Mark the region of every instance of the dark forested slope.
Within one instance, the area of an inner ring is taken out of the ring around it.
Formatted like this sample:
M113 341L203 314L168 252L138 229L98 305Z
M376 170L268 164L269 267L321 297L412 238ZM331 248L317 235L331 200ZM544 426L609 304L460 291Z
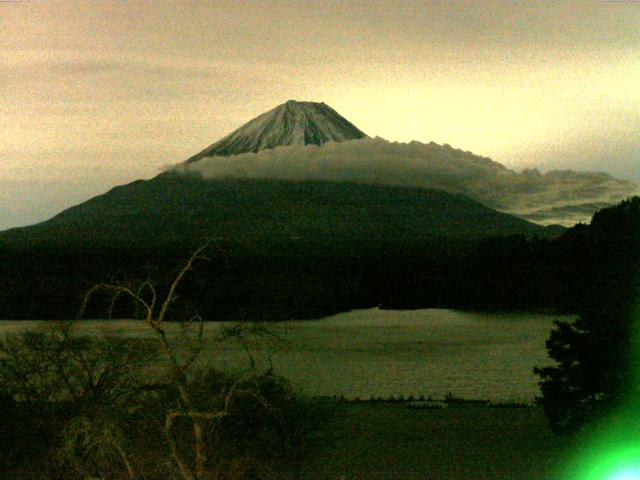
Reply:
M0 295L0 318L63 318L75 312L82 292L95 282L117 275L151 276L161 283L179 262L207 239L214 239L211 255L214 261L199 267L205 298L199 296L197 301L209 305L206 312L215 317L230 317L241 311L271 318L316 315L361 306L381 304L388 280L426 269L426 264L469 253L485 238L502 235L549 236L551 230L483 206L463 196L426 189L315 181L303 182L237 179L211 180L166 173L148 181L139 181L120 187L63 212L45 223L0 233L1 262L0 275L6 287Z

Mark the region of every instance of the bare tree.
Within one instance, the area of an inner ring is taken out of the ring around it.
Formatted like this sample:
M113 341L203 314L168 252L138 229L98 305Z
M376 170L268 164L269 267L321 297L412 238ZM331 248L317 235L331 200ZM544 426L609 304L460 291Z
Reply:
M83 477L87 479L103 478L103 472L110 472L114 470L113 465L122 464L128 480L132 480L137 477L130 456L127 452L126 442L126 435L121 427L109 419L101 418L96 419L83 415L72 420L66 427L63 436L62 454L66 464Z
M244 321L226 324L205 336L205 324L199 315L185 315L177 330L167 319L176 317L175 303L189 273L197 262L206 260L207 243L192 254L168 284L161 286L151 281L101 283L90 289L83 300L78 321L48 324L35 330L0 337L0 385L4 393L22 402L12 402L11 406L23 418L33 422L34 435L44 440L38 459L51 470L51 478L58 478L57 467L69 478L98 479L176 478L180 480L203 480L207 478L278 478L298 463L301 442L310 428L315 427L309 404L296 394L286 380L273 374L270 349L282 340L264 325ZM83 332L80 321L86 312L104 307L110 313L124 306L121 301L133 302L135 317L146 325L151 338L128 338L112 333ZM220 370L205 362L224 349L228 340L247 355L248 367ZM266 351L266 369L255 355L256 351ZM18 451L33 452L32 445L20 445ZM33 453L27 453L24 459L30 466Z
M178 298L178 288L187 274L193 267L195 262L209 260L203 253L210 247L207 242L192 254L172 281L165 296L161 299L156 287L151 281L145 281L136 286L104 283L96 285L87 292L83 302L80 316L85 311L93 295L100 291L110 293L110 312L120 297L129 297L143 314L142 319L155 335L168 372L169 381L178 393L178 408L166 412L163 432L168 445L172 460L183 480L199 480L205 478L207 457L206 450L205 427L210 423L229 416L231 403L237 395L250 395L267 407L266 402L256 393L246 389L241 389L242 377L238 378L221 392L217 408L204 410L198 408L191 395L189 386L188 371L194 364L201 353L204 327L203 320L198 314L186 319L187 325L197 325L196 343L188 355L182 356L171 342L165 328L167 316L170 307ZM187 419L191 424L193 439L193 447L191 452L185 452L179 447L174 430L178 419ZM237 326L236 329L228 329L222 336L220 340L230 336L240 337L243 329ZM192 466L188 458L194 458Z
M149 342L140 342L105 333L98 336L79 335L75 333L76 322L61 322L53 325L47 324L37 329L7 335L0 339L0 384L7 393L17 400L32 402L70 402L79 407L83 405L113 404L127 397L138 384L139 370L150 361L156 350Z
M123 471L128 479L136 478L130 458L126 453L127 445L124 419L121 413L127 411L146 381L142 372L157 355L157 348L148 341L135 340L108 333L85 335L77 332L75 321L42 325L36 329L7 335L0 338L0 385L5 393L16 401L11 416L21 418L16 423L20 429L25 428L34 436L46 438L56 448L50 448L42 464L52 466L60 464L67 472L75 472L83 478L95 478L98 471ZM33 456L33 448L26 443L13 446L20 451ZM58 449L58 441L63 441Z

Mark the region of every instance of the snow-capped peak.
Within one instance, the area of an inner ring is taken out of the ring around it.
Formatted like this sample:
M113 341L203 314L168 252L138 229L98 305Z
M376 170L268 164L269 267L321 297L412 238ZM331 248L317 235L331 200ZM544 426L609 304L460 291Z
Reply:
M220 156L227 156L269 149L285 145L306 145L310 144L321 145L329 141L339 142L367 137L364 133L330 107L324 103L308 102L289 101L255 118L230 134L187 160L187 164L205 157Z

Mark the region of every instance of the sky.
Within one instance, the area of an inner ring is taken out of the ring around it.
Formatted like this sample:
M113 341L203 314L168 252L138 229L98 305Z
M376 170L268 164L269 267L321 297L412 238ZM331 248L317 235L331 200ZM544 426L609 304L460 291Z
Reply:
M177 1L1 0L0 11L0 229L35 223L115 186L141 178L151 178L167 166L184 160L249 120L287 100L324 101L368 134L390 140L446 143L491 158L515 170L536 167L542 171L565 169L606 172L623 179L640 181L640 2L595 0L465 1L375 1L183 0Z

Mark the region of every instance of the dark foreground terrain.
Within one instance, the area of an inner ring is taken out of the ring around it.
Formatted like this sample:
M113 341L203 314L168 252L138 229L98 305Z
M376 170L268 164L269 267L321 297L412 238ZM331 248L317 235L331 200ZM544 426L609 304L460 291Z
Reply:
M284 472L276 478L293 478L303 480L393 479L448 480L560 480L564 478L561 472L569 451L567 439L552 434L540 408L495 408L473 403L450 404L449 408L429 409L410 409L407 402L337 402L330 409L332 413L306 445L301 464L291 472ZM6 463L1 470L3 479L38 479L47 477L36 464L14 468ZM39 438L31 438L37 444Z
M338 404L334 416L319 433L312 456L305 461L298 478L307 480L334 479L346 479L495 480L556 480L562 478L561 469L568 451L566 439L553 435L549 429L542 411L538 408L492 408L484 405L462 404L441 409L408 409L405 403L345 402Z

